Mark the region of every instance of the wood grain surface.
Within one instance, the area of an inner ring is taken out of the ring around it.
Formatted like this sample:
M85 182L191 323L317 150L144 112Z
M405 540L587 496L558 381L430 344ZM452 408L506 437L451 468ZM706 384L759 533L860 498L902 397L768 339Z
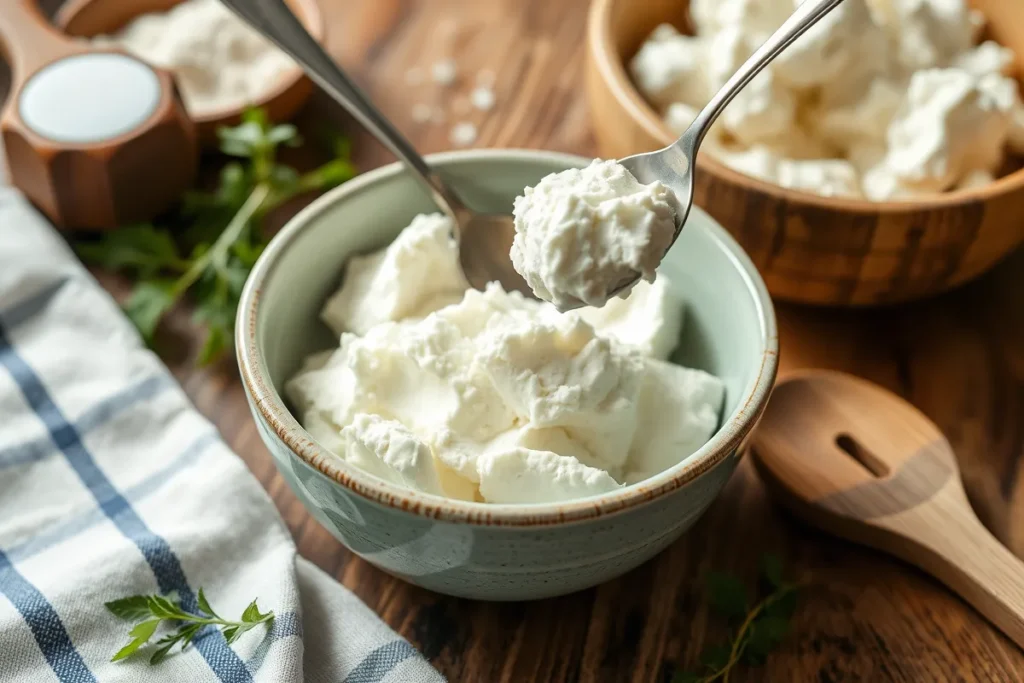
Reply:
M184 311L164 331L161 351L199 409L206 414L265 486L295 538L299 551L347 586L427 656L452 682L668 682L675 668L695 666L703 646L726 638L726 628L708 612L701 579L709 569L732 571L753 580L762 552L779 552L792 572L813 577L814 587L806 591L787 640L762 668L738 671L730 680L747 682L1018 681L1024 677L1024 654L941 584L902 562L817 532L787 517L768 497L749 461L744 461L722 494L693 529L661 555L618 580L563 598L520 604L488 604L443 597L398 581L349 553L307 514L278 475L257 434L231 364L196 372L191 365L198 347ZM377 103L425 152L448 149L452 122L466 119L480 126L476 146L541 148L595 154L582 87L585 1L575 0L320 0L326 16L331 50L357 77ZM1024 303L1024 253L1019 252L993 272L967 287L913 306L855 313L778 305L783 373L802 367L836 368L865 377L907 398L938 425L957 453L969 498L983 522L1020 557L1024 552ZM303 114L311 122L329 118L351 132L362 169L390 161L385 151L317 95ZM464 95L482 68L496 73L494 110L453 115L457 93ZM407 86L406 71L451 56L461 67L460 82L450 91L431 84ZM443 104L449 114L443 124L413 122L414 103ZM122 282L103 278L112 292L123 293Z

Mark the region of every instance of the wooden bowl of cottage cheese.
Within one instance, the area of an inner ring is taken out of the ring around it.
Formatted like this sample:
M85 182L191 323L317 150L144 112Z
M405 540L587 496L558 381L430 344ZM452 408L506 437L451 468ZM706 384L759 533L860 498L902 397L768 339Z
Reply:
M70 35L118 46L152 64L174 73L187 110L197 125L200 139L205 145L217 146L217 128L238 124L244 109L250 105L264 108L273 122L290 120L305 103L313 91L312 83L297 64L215 0L68 0L56 15L55 23ZM288 5L313 37L321 43L325 41L325 25L316 0L288 0Z
M974 0L961 8L957 0L846 0L823 21L817 35L808 33L741 94L719 120L699 153L694 200L737 238L756 264L773 296L787 301L840 306L865 306L906 302L947 290L980 275L1024 242L1024 109L1018 89L1024 57L1024 7L1016 0ZM601 156L616 158L671 145L713 91L792 10L792 0L593 0L589 17L586 85Z
M772 305L763 283L737 243L700 208L658 269L656 280L601 308L565 314L492 284L483 292L469 289L460 271L449 225L404 166L395 163L359 176L319 198L280 231L263 252L243 290L235 330L240 373L259 432L287 483L315 518L351 550L382 569L431 590L475 599L514 600L543 598L579 590L616 577L656 555L692 526L727 482L768 399L777 371L777 336ZM484 211L508 211L516 197L551 173L588 165L581 157L525 150L480 150L431 155L427 159L468 203Z

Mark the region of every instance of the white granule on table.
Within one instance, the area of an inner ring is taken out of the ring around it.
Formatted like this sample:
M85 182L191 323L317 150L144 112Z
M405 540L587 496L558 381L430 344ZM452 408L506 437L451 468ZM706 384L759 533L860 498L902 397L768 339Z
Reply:
M450 59L445 59L434 63L431 68L431 75L434 82L443 86L448 86L453 84L457 77L457 66L454 61Z
M258 100L280 83L284 74L298 68L292 59L241 20L217 0L186 0L165 13L142 14L117 33L93 38L94 45L117 46L153 65L171 71L175 76L187 109L194 116L203 116L217 111L243 106Z
M483 111L489 111L495 106L495 94L490 88L482 87L477 87L470 93L470 100L474 108Z
M431 106L426 104L419 103L414 105L411 111L412 120L417 123L425 123L431 120L433 114L433 110Z
M467 122L460 122L453 126L450 133L450 141L455 145L461 147L466 147L471 145L476 141L478 132L476 127L473 123Z

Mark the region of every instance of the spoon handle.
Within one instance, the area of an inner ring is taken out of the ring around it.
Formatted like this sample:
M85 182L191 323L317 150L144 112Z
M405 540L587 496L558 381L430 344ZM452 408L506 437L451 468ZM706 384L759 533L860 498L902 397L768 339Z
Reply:
M804 0L793 13L739 68L701 111L684 135L681 142L687 142L692 150L696 151L710 127L735 96L777 56L826 14L840 4L844 0Z
M254 28L281 48L303 66L307 74L413 171L437 204L454 220L464 209L462 202L429 166L408 141L372 103L362 91L341 69L327 53L308 33L283 0L220 0L224 4Z
M973 514L965 496L957 481L957 487L947 486L930 505L922 506L905 519L906 525L896 533L909 531L912 542L904 546L905 557L945 583L987 618L1020 647L1024 649L1024 563L994 537Z

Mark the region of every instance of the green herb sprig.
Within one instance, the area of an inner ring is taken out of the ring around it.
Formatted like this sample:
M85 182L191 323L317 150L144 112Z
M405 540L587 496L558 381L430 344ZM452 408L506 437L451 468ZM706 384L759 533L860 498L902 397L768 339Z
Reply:
M174 596L146 595L136 595L105 603L108 610L120 618L137 622L129 632L130 642L122 648L112 657L111 661L118 661L133 655L152 638L162 623L166 623L176 629L155 642L156 648L150 656L149 663L153 665L160 663L170 652L173 647L180 644L181 651L185 650L201 629L208 625L219 626L228 644L233 643L248 631L261 624L269 624L274 618L274 612L260 613L255 599L250 603L237 621L225 620L214 611L200 587L197 597L198 606L202 614L191 613L184 610Z
M778 556L768 555L762 559L760 577L768 590L768 594L753 604L746 585L735 576L716 572L709 575L707 581L707 595L711 608L731 623L730 642L707 647L700 656L701 666L699 671L679 672L673 678L671 683L728 683L731 673L739 663L755 667L763 664L770 653L781 644L789 631L791 618L795 610L797 593L805 582L789 582L784 579L782 563Z
M217 360L231 344L236 310L244 282L268 240L260 222L269 212L300 194L325 190L351 178L357 173L351 162L348 142L339 138L332 142L333 159L303 175L276 160L280 147L296 147L303 144L294 125L272 125L262 109L247 110L240 125L219 129L220 151L236 159L222 168L217 189L211 192L188 192L178 209L160 222L125 226L76 245L77 252L88 263L113 270L124 271L135 279L135 285L123 308L147 342L151 344L159 322L187 293L195 303L193 321L207 330L197 363L202 366Z

